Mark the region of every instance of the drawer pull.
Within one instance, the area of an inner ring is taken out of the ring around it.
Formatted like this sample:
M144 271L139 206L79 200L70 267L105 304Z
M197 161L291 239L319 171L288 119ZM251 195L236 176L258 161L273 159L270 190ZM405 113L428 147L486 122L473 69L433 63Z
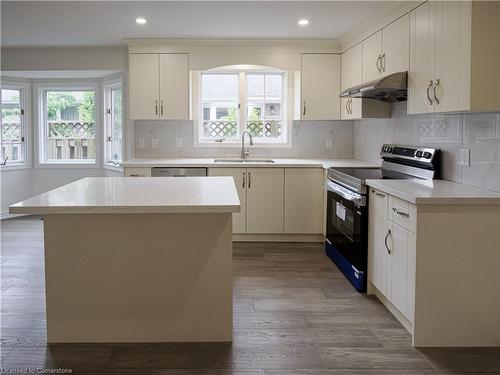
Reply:
M404 217L409 218L410 215L408 213L400 211L395 207L392 208L392 209L394 213L398 214L399 215Z
M391 254L391 250L389 248L387 244L387 240L389 236L390 234L391 236L391 229L388 229L387 233L384 240L385 246L387 250L388 254Z
M380 197L385 197L386 195L382 193L377 192L376 190L372 189L372 193L377 196Z

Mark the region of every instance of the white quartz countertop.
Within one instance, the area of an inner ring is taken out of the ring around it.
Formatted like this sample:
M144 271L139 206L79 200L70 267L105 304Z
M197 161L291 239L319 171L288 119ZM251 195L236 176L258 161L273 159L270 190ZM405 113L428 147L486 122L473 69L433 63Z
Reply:
M293 159L263 158L273 160L273 163L249 162L215 162L215 160L226 158L187 158L183 159L132 159L121 164L125 167L305 167L328 168L332 167L361 168L379 167L381 164L353 159ZM252 159L264 159L262 158L249 158ZM239 159L237 158L227 158L228 159Z
M88 177L63 186L10 206L10 214L85 214L120 213L228 213L240 211L240 203L235 185L232 177L187 177L183 178L167 177L162 178L140 177L136 178L116 177Z
M449 181L441 180L398 180L374 179L366 181L367 185L376 189L414 204L451 204L455 205L468 204L500 204L500 193Z

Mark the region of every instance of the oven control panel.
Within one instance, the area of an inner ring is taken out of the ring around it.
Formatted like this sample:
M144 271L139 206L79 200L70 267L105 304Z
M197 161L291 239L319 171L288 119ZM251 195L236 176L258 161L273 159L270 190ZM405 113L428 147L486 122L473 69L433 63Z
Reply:
M387 158L406 159L430 163L439 150L432 148L419 148L408 146L387 144L383 144L380 154L382 158L389 157Z

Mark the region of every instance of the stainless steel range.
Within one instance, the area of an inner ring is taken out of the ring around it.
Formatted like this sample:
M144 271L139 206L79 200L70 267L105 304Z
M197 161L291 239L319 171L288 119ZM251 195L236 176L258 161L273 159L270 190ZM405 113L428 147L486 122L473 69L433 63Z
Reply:
M329 168L326 186L328 196L327 203L327 225L325 249L327 254L337 265L360 293L366 291L368 219L367 203L368 195L365 180L370 179L439 179L441 175L441 154L439 149L384 144L380 153L383 160L381 168Z

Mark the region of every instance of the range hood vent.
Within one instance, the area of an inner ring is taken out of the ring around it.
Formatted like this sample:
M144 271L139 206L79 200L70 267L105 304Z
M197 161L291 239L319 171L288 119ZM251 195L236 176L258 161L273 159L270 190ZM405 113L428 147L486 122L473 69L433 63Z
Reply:
M405 71L391 74L382 78L349 88L343 91L340 95L340 97L357 98L367 98L390 103L394 102L405 101L407 100L407 86L408 72Z

